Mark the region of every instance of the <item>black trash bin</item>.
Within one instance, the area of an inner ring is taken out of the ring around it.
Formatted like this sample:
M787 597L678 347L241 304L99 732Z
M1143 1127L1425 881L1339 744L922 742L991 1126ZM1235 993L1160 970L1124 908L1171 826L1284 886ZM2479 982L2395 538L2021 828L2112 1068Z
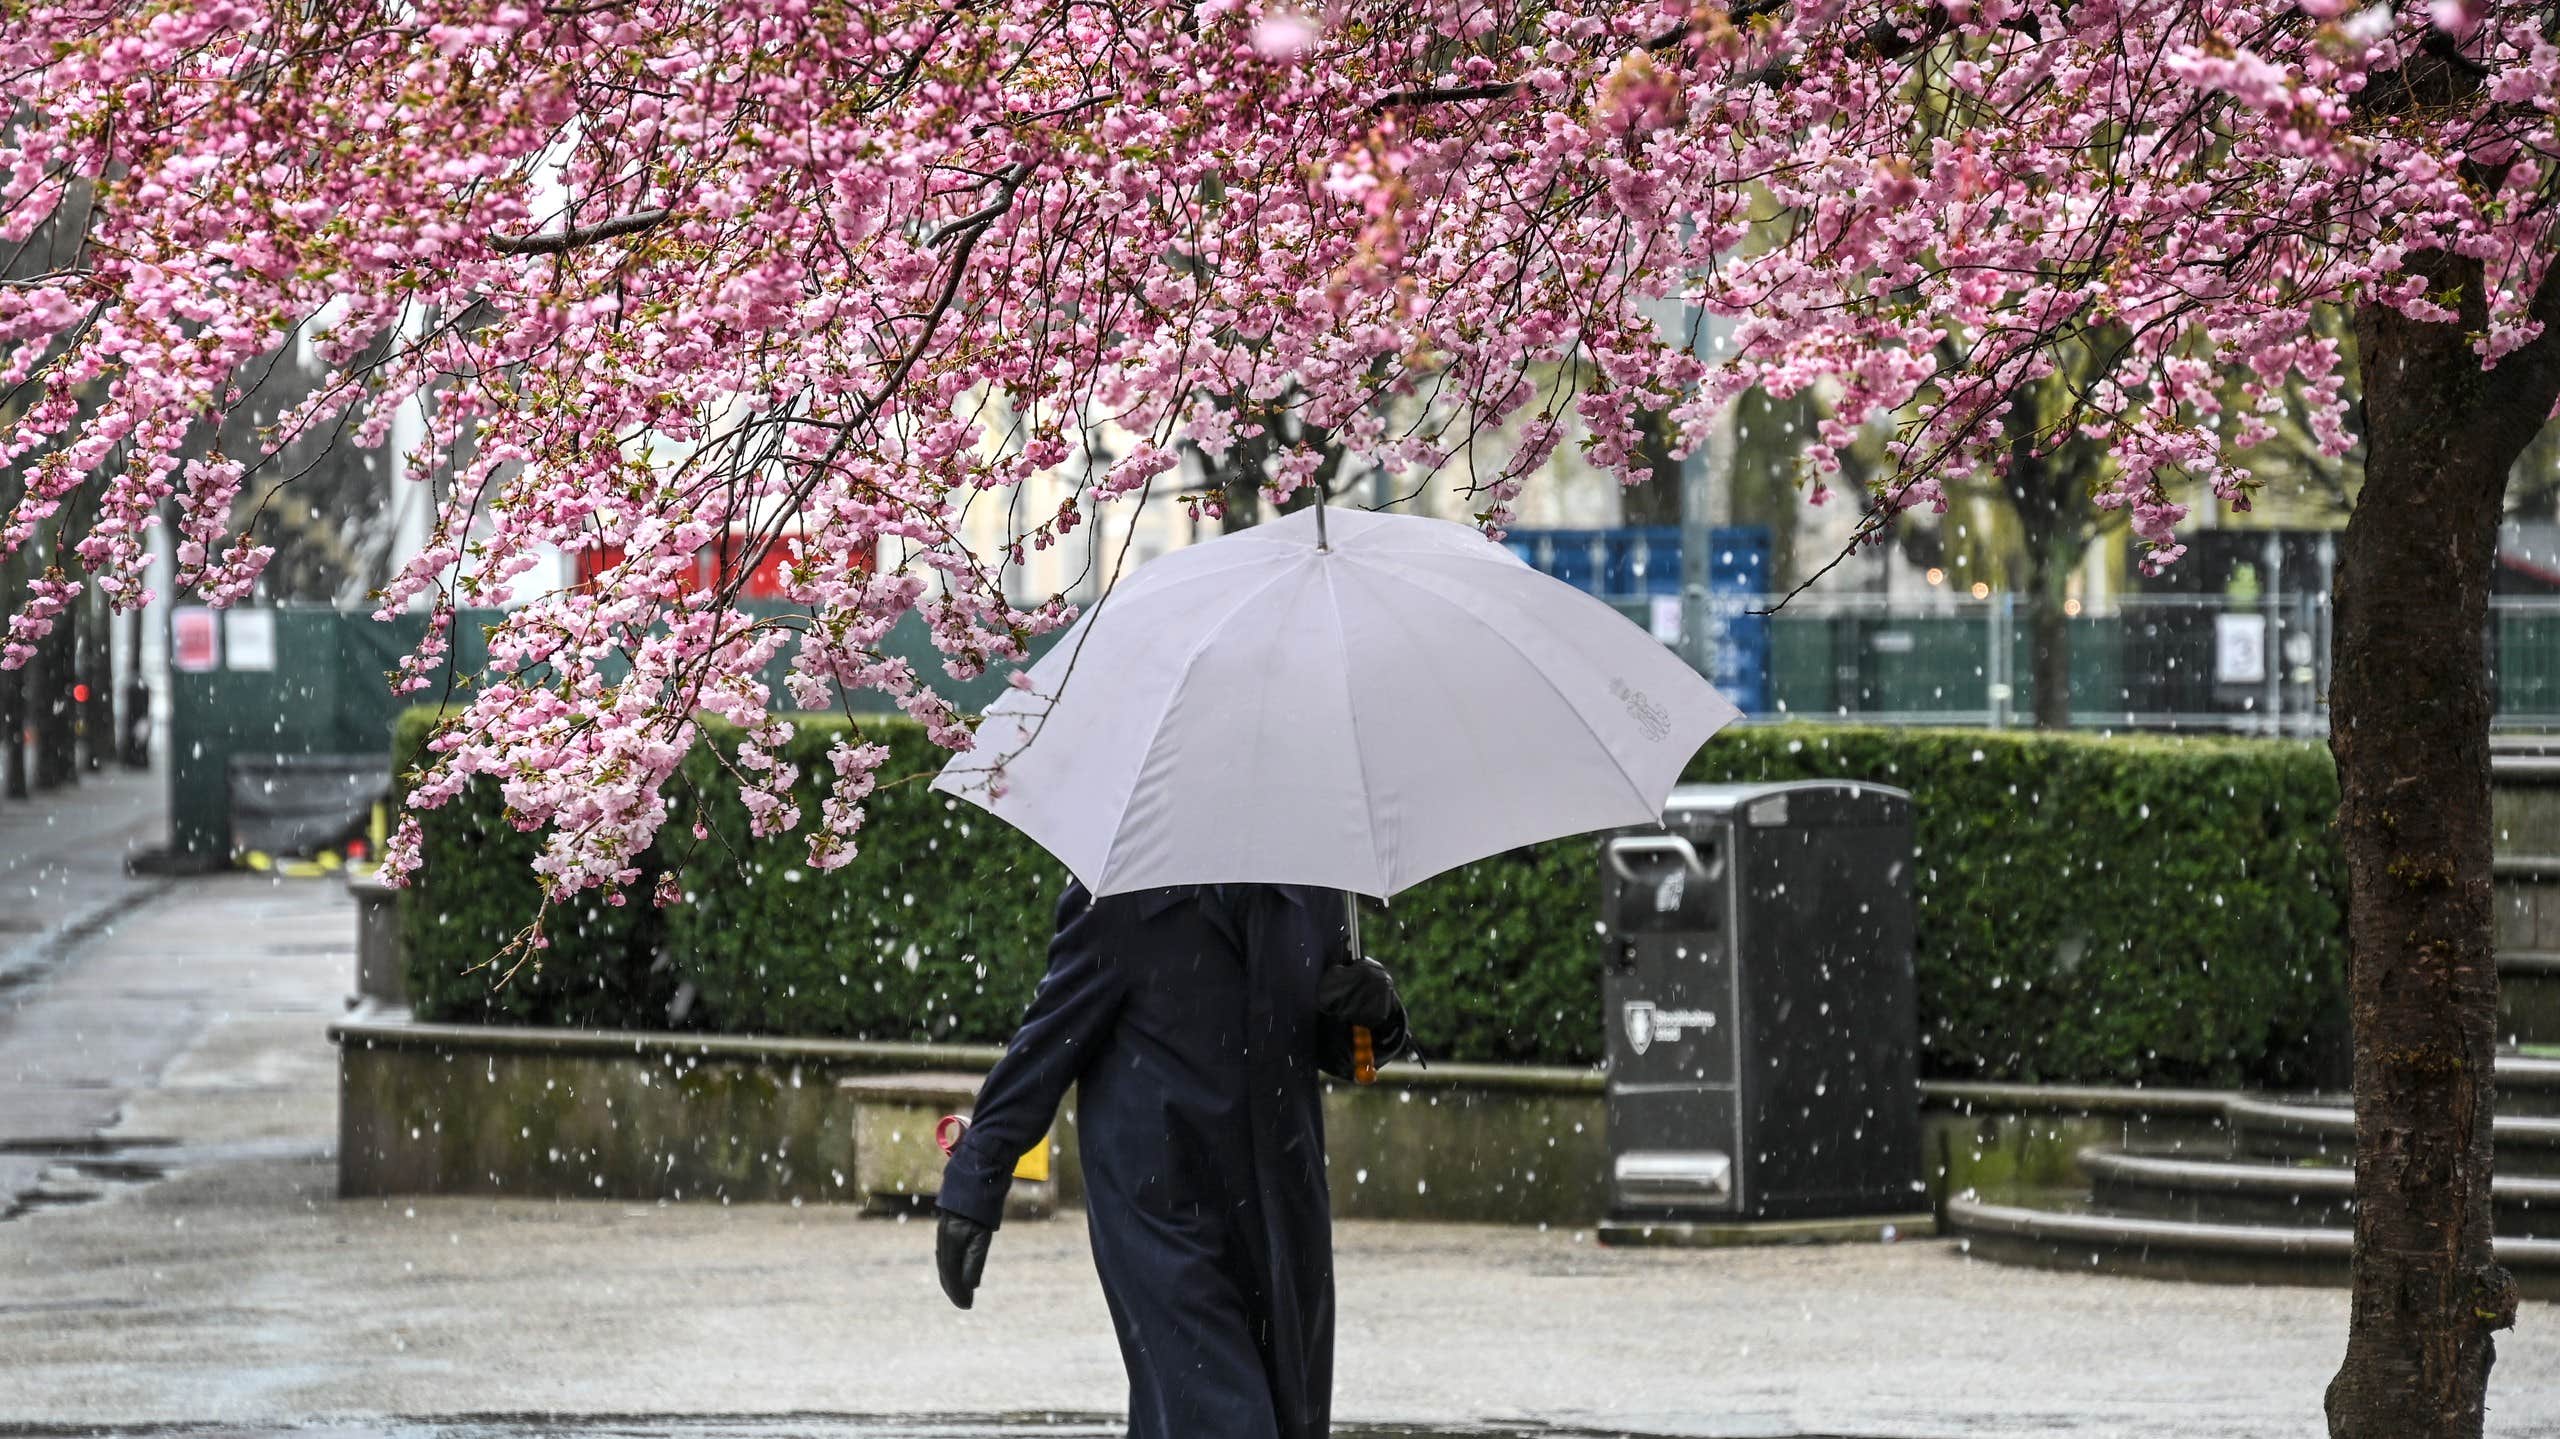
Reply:
M1928 1227L1920 1134L1910 890L1914 860L1910 797L1900 790L1850 781L1678 787L1659 828L1610 835L1602 844L1601 931L1608 1044L1609 1215L1600 1232L1607 1241L1704 1242L1908 1233Z

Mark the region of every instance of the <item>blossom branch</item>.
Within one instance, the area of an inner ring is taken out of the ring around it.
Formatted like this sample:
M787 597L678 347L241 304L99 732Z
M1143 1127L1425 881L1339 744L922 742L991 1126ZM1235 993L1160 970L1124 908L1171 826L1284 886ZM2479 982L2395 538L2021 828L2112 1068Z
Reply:
M485 240L492 250L508 255L541 255L560 254L656 228L671 218L671 212L663 208L652 208L557 233L520 237L488 235Z

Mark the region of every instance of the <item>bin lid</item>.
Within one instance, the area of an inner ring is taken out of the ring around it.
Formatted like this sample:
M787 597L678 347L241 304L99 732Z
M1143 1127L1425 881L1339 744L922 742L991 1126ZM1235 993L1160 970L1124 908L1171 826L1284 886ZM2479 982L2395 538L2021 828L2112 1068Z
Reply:
M1771 796L1812 793L1861 795L1910 802L1909 792L1894 787L1857 780L1829 779L1752 783L1682 784L1674 788L1665 805L1665 814L1730 814Z

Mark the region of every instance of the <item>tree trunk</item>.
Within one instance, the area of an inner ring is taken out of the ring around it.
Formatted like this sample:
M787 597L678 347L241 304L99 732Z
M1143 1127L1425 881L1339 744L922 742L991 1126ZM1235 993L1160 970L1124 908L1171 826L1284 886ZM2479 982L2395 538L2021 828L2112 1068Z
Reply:
M1633 527L1670 527L1682 524L1682 462L1671 457L1670 449L1675 436L1666 411L1643 412L1640 452L1650 477L1640 484L1621 487L1621 524Z
M2067 730L2071 725L2071 612L2062 607L2071 597L2071 574L2088 546L2079 539L2079 527L2068 525L2053 507L2032 507L2019 501L2011 494L2026 541L2020 597L2028 603L2028 691L2035 696L2035 726L2040 730ZM2047 474L2045 490L2067 480L2065 475Z
M113 616L103 592L93 586L82 597L89 619L84 631L80 681L86 688L86 698L82 701L79 726L82 739L82 764L91 773L104 770L116 748L113 693Z
M1288 412L1285 402L1260 406L1242 405L1239 413L1262 426L1261 433L1239 439L1221 462L1200 456L1206 479L1222 496L1221 534L1232 534L1260 523L1268 462L1286 449L1304 446L1322 451L1324 456L1312 476L1275 509L1282 515L1291 514L1315 504L1320 493L1331 494L1345 454L1328 431L1304 425ZM1231 396L1222 402L1227 408L1240 406Z
M8 799L23 800L32 797L26 743L27 721L28 669L0 670L0 721L6 728L5 745L0 747L0 768L5 768L5 792Z
M2508 469L2550 411L2559 368L2548 353L2520 354L2483 373L2457 325L2416 323L2384 309L2359 310L2367 480L2345 533L2336 578L2331 745L2341 780L2339 826L2348 866L2356 1137L2356 1237L2349 1348L2326 1399L2335 1439L2469 1439L2480 1434L2495 1331L2513 1324L2517 1288L2491 1252L2491 1194L2496 984L2492 937L2491 839L2485 627L2496 531ZM2443 279L2480 293L2477 269Z
M1221 534L1233 534L1252 527L1260 521L1261 492L1259 478L1240 469L1230 469L1223 473L1219 487L1223 496L1220 526Z
M2071 724L2071 638L2065 592L2069 567L2058 562L2045 547L2030 547L2025 593L2033 724L2040 729L2067 729Z
M1221 464L1202 459L1222 497L1221 534L1234 534L1260 523L1266 462L1274 450L1275 440L1266 427L1264 433L1239 439Z
M2017 400L2005 420L2010 452L2004 493L2018 525L2029 650L2028 672L2034 725L2041 729L2067 729L2071 722L2069 617L2065 609L2069 577L2086 551L2088 499L2085 455L2069 449L2088 446L2085 440L2071 440L2062 452L2041 448L2046 411L2055 402L2044 396L2036 405Z
M126 627L126 672L118 712L117 748L122 763L128 768L147 769L149 764L148 733L152 692L145 678L143 612L137 609L128 613Z
M36 734L34 786L41 791L75 784L79 775L75 749L77 658L81 607L75 603L63 609L52 632L37 644L38 655L31 668L36 677L31 690Z

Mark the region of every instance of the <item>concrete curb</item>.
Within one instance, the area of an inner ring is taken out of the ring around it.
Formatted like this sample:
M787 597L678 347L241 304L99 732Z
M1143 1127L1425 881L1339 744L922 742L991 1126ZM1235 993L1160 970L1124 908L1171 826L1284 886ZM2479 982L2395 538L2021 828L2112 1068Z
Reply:
M835 1081L854 1076L946 1071L983 1073L1004 1052L996 1046L608 1030L571 1030L417 1022L403 1009L366 1006L326 1027L340 1057L340 1195L464 1193L727 1201L831 1201L857 1197L862 1105ZM1605 1208L1604 1076L1595 1068L1396 1064L1370 1086L1328 1083L1324 1101L1337 1216L1581 1226ZM1074 1205L1081 1190L1071 1102L1055 1137L1061 1202Z
M1925 1101L1932 1106L1967 1112L1993 1112L2219 1118L2238 1091L2153 1088L2134 1086L2042 1085L2006 1082L1956 1081L1923 1081L1920 1087Z
M332 1024L327 1031L332 1042L388 1048L443 1048L455 1046L504 1053L610 1056L671 1055L698 1059L777 1060L857 1066L879 1071L988 1067L1005 1052L997 1045L842 1040L777 1036L463 1025L416 1021L397 1009L367 1009ZM1597 1068L1439 1063L1427 1067L1399 1064L1382 1074L1380 1087L1404 1089L1464 1088L1543 1093L1603 1093L1606 1074Z

